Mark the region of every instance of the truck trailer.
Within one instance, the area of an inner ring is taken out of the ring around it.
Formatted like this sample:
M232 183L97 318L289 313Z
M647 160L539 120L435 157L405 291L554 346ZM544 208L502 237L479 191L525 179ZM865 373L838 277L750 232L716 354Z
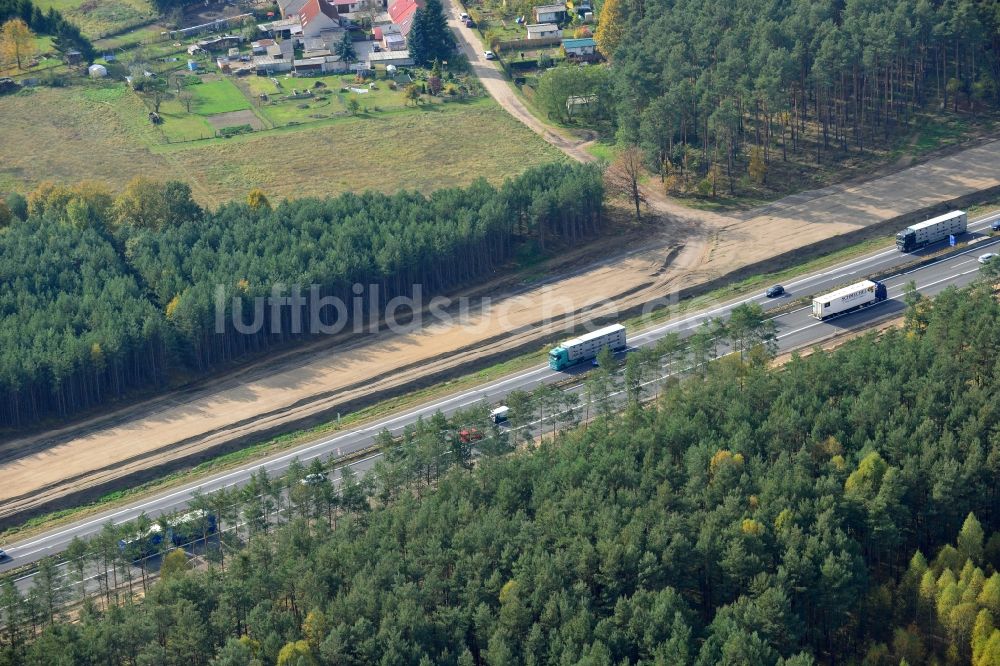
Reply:
M886 300L887 296L887 289L883 283L870 280L866 280L814 298L812 304L812 316L820 320Z
M603 348L609 348L613 351L621 350L626 348L626 336L625 327L619 324L615 324L563 342L549 351L549 364L551 369L560 371L578 363L595 358Z
M500 406L490 411L490 419L495 424L499 424L508 420L509 408L506 406Z
M903 252L911 252L944 239L951 235L957 235L967 231L967 215L964 211L956 210L908 227L898 233L896 237L896 244L898 249Z

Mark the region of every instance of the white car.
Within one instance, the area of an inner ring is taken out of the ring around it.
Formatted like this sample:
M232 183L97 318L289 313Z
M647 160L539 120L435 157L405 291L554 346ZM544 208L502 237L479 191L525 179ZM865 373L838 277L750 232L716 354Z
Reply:
M312 473L300 480L300 484L304 486L311 486L320 484L327 481L327 477L323 474L317 473Z
M985 264L991 261L998 256L996 253L986 253L979 256L977 261L981 264Z
M467 13L463 12L460 15L460 20L464 21L463 22L469 18L469 16Z
M484 56L486 60L492 60L496 59L496 55L492 51L486 50L488 51L484 51Z

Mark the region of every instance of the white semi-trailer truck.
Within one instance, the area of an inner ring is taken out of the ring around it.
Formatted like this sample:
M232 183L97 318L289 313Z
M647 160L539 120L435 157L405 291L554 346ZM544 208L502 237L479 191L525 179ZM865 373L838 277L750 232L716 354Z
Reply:
M866 280L814 298L812 304L812 316L820 320L886 300L887 296L887 289L883 283L870 280Z
M898 233L896 237L897 249L903 252L911 252L954 235L965 233L967 229L967 215L965 211L956 210L908 227Z
M609 348L613 351L618 351L626 348L626 328L618 323L563 342L549 352L549 362L550 368L559 371L576 364L590 359L594 359L603 348Z

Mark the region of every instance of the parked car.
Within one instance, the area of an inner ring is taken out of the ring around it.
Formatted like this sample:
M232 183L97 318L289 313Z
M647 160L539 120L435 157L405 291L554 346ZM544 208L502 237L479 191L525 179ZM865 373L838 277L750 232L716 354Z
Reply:
M382 49L382 47L377 44L372 44L372 52L375 53L381 53Z
M471 28L475 27L475 25L474 21L470 18L466 19L465 20L465 25L467 28Z
M486 50L488 51L484 51L484 56L486 60L492 60L496 59L496 55L492 51Z
M991 230L994 231L1000 231L1000 219L996 220L991 223Z
M0 550L0 561L4 561L8 559L12 558L1 549Z
M995 253L986 253L979 256L977 261L981 264L985 264L995 259L998 255Z
M463 11L460 15L460 19L464 21L468 20L470 18L468 14L464 12Z
M779 284L780 285L774 285L768 288L765 293L766 297L773 298L781 296L785 294L785 290L783 286Z

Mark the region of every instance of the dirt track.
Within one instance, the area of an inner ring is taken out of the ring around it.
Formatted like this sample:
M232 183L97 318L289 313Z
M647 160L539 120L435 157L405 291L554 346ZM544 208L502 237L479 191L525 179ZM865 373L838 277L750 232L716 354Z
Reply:
M480 358L556 335L558 331L590 319L660 299L679 288L706 281L745 266L939 202L1000 184L1000 142L991 142L862 184L838 186L795 195L751 213L727 217L685 209L650 189L650 220L633 238L609 238L594 246L601 256L544 267L551 280L534 286L494 285L484 290L494 297L491 307L473 316L468 323L436 324L405 334L382 333L357 337L335 347L328 343L268 360L225 378L142 403L85 424L76 423L62 430L7 442L0 447L0 518L31 510L70 492L102 485L132 473L316 414L384 389L403 386L434 373L460 367ZM524 122L570 154L580 159L581 146L529 118ZM481 74L490 92L494 87L488 73ZM519 103L502 80L496 80Z

